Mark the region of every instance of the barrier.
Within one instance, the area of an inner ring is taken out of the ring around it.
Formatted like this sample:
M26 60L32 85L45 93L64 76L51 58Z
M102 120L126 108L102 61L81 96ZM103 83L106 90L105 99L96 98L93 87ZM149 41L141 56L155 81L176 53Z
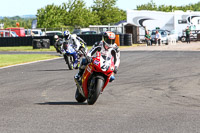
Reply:
M47 48L48 50L50 47L50 40L48 39L33 39L32 45L33 43L33 49Z
M124 34L120 34L120 46L124 46Z
M116 42L117 46L121 46L120 45L119 35L116 35L115 44Z
M132 46L132 34L124 34L124 45L127 46Z
M54 41L54 36L42 36L34 37L30 36L28 37L0 37L0 47L11 46L33 46L33 40L36 39L49 39L50 45L53 45L55 40ZM101 41L102 39L102 35L100 34L97 34L93 35L77 35L80 37L86 42L88 46L92 46L93 45L97 42ZM117 36L118 46L120 45L121 46L125 45L126 46L132 46L132 34L122 34L118 35L115 36ZM64 36L60 36L58 37L62 37Z

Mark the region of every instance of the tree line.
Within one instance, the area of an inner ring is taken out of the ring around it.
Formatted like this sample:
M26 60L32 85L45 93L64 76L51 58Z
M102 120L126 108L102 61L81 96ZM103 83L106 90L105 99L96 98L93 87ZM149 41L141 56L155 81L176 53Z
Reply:
M103 25L114 24L122 20L126 20L126 11L119 8L116 5L117 0L93 0L93 4L91 7L87 7L85 2L83 1L85 0L68 0L67 2L60 4L62 5L57 5L51 4L37 10L36 18L37 20L37 28L66 28L70 26L75 27L87 27L90 25ZM159 5L159 6L151 0L151 1L146 4L138 5L136 10L153 10L158 11L171 12L177 10L187 11L188 10L196 11L200 11L200 2L199 2L195 4L190 4L185 6ZM15 17L8 18L6 17L2 19L0 19L0 23L4 23L4 28L11 27L16 27L16 22L19 22L21 28L22 27L27 28L31 28L31 24L33 19L28 19L20 18L19 16L15 16Z
M35 19L31 18L31 20L29 17L29 19L18 17L20 16L15 16L13 17L5 17L2 19L0 19L0 23L3 23L4 24L4 28L15 27L17 27L16 23L17 23L21 24L18 26L23 27L27 29L30 29L31 27L32 21Z
M68 2L57 5L52 4L40 9L38 9L37 13L38 27L47 28L54 28L70 26L77 27L87 27L90 25L102 25L113 24L118 22L122 20L126 20L126 12L123 10L119 9L116 5L117 0L93 0L94 5L88 8L85 3L84 0L68 0Z
M180 10L185 12L185 11L189 10L194 11L200 11L200 2L199 2L195 4L191 4L183 6L179 6L165 5L159 5L159 6L155 4L157 3L153 2L153 0L152 0L146 4L139 5L137 6L137 10L148 10L159 11L168 12L172 12L176 10Z

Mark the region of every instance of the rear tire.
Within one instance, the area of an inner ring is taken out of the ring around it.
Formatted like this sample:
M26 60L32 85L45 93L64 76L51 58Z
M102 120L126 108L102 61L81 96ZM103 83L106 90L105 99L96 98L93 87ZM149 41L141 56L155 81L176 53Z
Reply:
M78 87L76 90L75 96L75 100L76 98L77 102L82 103L86 101L86 97L85 99L79 92Z
M65 58L66 64L67 64L69 69L72 70L73 70L73 65L74 59L73 61L73 56L70 55L66 56L68 55L64 55L64 60Z
M88 98L87 101L89 105L93 105L95 103L99 96L101 92L102 88L104 84L104 80L99 78L94 79L96 80L95 83L92 88L94 92L93 91L93 95L92 93Z

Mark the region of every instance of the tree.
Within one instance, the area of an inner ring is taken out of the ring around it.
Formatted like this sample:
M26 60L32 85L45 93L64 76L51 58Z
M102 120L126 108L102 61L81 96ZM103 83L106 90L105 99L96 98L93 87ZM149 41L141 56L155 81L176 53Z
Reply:
M137 10L153 10L167 12L171 12L177 10L188 11L186 10L196 11L200 11L200 2L199 2L195 4L191 4L184 6L176 6L168 5L170 6L165 5L161 5L157 7L157 5L152 1L154 0L151 0L151 2L147 4L137 6Z
M77 26L84 27L88 27L90 24L99 23L100 20L99 20L98 16L94 13L93 13L89 7L89 10L86 6L85 2L82 0L69 0L68 3L63 3L63 6L66 11L65 15L65 19L63 20L65 20L64 24L66 25Z
M0 20L0 23L4 23L4 28L13 27L17 27L16 24L16 22L19 22L21 28L22 27L27 28L25 29L31 28L31 24L33 19L27 19L21 18L18 16L13 16L15 17L11 17L7 18L9 17L4 17L4 18Z
M126 15L125 11L122 10L115 6L117 1L118 0L94 0L94 6L92 6L92 11L98 15L100 19L100 23L99 24L105 25L109 24L113 24L122 20L125 20L126 19Z
M137 10L157 10L157 6L153 1L153 0L150 1L152 2L148 2L147 4L145 4L137 6Z
M41 28L56 28L63 27L64 25L64 19L63 19L65 14L65 10L61 7L63 6L57 6L53 4L52 5L48 5L44 8L38 9L37 12L37 16L36 14L37 18L38 24L37 26Z

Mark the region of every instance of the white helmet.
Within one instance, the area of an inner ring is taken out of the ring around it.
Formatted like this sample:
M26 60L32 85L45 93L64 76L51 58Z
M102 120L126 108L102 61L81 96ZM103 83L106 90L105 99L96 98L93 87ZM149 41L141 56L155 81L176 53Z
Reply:
M58 35L54 35L54 39L58 39Z
M69 39L70 31L66 30L68 31L64 31L64 37L67 39Z

